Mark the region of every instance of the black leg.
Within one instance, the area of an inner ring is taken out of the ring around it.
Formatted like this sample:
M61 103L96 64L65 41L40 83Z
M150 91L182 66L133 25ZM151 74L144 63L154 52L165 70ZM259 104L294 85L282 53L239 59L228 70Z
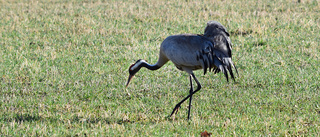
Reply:
M197 89L194 91L189 93L189 95L182 100L177 104L176 105L171 114L170 117L172 116L174 112L177 112L180 106L183 102L189 98L194 94L201 89L201 85L193 73L191 75L196 82L197 84ZM189 110L190 112L190 107Z
M190 87L189 94L192 94L193 92L192 78L191 74L190 76L189 74L190 82ZM190 96L189 102L188 115L188 121L190 118L190 112L191 108L192 96Z

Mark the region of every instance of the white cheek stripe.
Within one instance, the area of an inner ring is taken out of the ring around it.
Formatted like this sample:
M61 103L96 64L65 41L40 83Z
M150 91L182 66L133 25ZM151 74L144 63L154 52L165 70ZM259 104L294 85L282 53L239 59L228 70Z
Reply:
M146 62L145 60L140 60L140 61L135 64L135 65L131 67L131 70L134 70L143 63L147 63Z

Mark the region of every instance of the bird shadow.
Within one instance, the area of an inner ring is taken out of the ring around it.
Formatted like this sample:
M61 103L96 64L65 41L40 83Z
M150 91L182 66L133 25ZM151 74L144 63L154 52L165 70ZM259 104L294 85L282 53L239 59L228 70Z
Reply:
M164 121L173 122L181 120L186 120L189 122L193 120L189 120L186 118L180 117L174 116L176 115L170 116L171 115L166 116L162 119L158 120L150 119L140 119L132 120L119 118L105 117L107 118L99 117L87 118L79 116L74 116L68 119L68 118L63 119L56 117L50 117L40 116L37 114L29 113L26 113L22 114L14 114L12 117L8 116L4 118L3 117L0 121L13 122L21 123L28 122L40 122L59 123L65 123L67 122L71 124L95 124L99 123L112 124L117 124L121 125L139 123L159 123L160 121Z
M56 122L66 123L65 119L63 120L60 119L55 117L43 117L38 115L38 114L25 113L23 114L15 114L12 116L11 117L9 116L3 118L0 121L12 122L14 121L18 123L27 122L37 122L41 121L57 123ZM99 117L91 118L86 118L79 116L74 116L69 119L70 123L87 123L92 124L101 123L112 124L116 123L117 124L122 124L133 123L136 121L131 121L127 119L117 119L108 117L106 118Z

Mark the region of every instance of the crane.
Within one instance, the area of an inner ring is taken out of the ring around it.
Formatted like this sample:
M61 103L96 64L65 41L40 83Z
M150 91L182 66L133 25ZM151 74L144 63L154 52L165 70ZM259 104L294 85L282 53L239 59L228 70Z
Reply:
M170 116L171 117L175 112L177 113L182 103L189 99L188 114L188 121L190 118L190 112L191 108L192 96L201 89L201 84L194 75L193 70L203 69L203 73L206 74L207 70L212 71L215 73L222 72L225 76L227 81L229 81L228 73L235 82L235 78L232 69L235 68L237 75L238 73L237 69L232 61L231 49L232 51L231 41L229 37L230 36L225 27L220 23L216 21L209 21L204 31L204 34L186 34L172 35L166 38L162 43L160 47L160 51L158 61L152 65L141 59L137 60L136 62L129 67L129 77L127 82L126 87L128 86L133 76L143 67L144 67L150 70L156 70L160 68L169 61L172 61L173 63L179 70L187 72L189 74L190 86L189 95L179 102L174 108ZM196 82L197 86L195 90L193 88L192 79Z

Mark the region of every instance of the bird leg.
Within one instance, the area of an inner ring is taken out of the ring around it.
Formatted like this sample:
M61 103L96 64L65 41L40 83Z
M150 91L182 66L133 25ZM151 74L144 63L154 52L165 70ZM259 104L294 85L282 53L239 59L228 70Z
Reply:
M178 109L179 109L181 104L186 100L191 97L192 97L193 93L194 94L201 89L201 85L193 73L191 73L191 75L196 82L197 84L197 88L196 90L192 92L190 91L188 96L186 97L177 104L176 105L171 114L170 117L172 116L175 111L177 114ZM188 121L189 119L190 110L191 106L190 108L191 104L191 102L190 100L189 108ZM190 76L190 81L192 81L191 78ZM191 84L192 86L192 83Z
M192 78L191 74L190 76L189 74L190 82L190 87L189 94L192 94L193 92ZM189 102L188 115L188 119L190 119L190 112L191 108L192 96L190 96Z

